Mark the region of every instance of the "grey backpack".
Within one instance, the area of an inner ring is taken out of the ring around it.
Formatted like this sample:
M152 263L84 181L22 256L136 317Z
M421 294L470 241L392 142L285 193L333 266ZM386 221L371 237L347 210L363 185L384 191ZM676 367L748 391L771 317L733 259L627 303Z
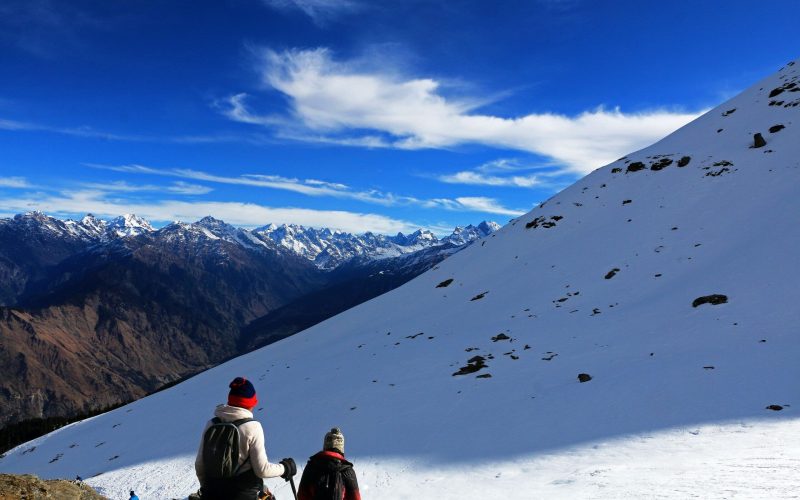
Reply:
M206 430L203 440L203 464L206 477L214 479L221 479L235 477L243 465L249 461L249 457L242 464L238 464L239 454L239 426L254 419L250 418L241 419L231 422L224 422L220 419L215 417L212 421L212 425Z

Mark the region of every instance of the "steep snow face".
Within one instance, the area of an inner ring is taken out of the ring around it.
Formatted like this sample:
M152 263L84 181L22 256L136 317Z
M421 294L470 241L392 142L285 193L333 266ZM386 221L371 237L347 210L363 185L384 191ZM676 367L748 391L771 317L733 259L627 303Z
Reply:
M10 451L0 462L0 471L37 473L46 477L85 477L109 495L122 496L129 486L160 498L184 496L197 487L191 467L201 430L214 405L224 401L229 380L242 375L254 380L261 404L254 414L265 426L270 457L294 456L299 463L318 449L324 432L334 425L342 427L366 497L458 499L478 495L488 498L527 499L540 493L549 498L785 498L795 494L800 400L799 294L800 198L800 102L798 65L792 64L654 145L596 171L542 205L403 286L289 338L221 365L174 387L104 415L72 425ZM288 491L279 479L269 484L280 493ZM767 145L756 147L754 133L760 133Z
M107 231L120 238L133 237L154 232L155 230L149 222L144 219L132 214L126 214L116 218L107 224Z

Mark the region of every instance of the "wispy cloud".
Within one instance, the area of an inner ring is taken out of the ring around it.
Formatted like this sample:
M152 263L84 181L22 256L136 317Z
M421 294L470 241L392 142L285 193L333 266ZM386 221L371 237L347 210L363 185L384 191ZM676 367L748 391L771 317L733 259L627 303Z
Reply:
M86 166L119 172L173 177L224 184L240 185L281 190L317 197L330 197L356 200L361 202L386 206L418 206L423 208L444 209L452 211L463 211L510 214L521 214L521 211L500 207L497 201L491 204L460 203L461 198L447 199L423 199L375 190L358 191L352 189L345 184L315 179L302 179L263 174L245 174L237 176L225 176L186 168L157 168L141 165L112 165L88 164ZM482 206L488 210L481 210Z
M128 142L144 142L182 144L237 143L249 144L259 146L274 144L277 139L264 133L219 133L192 135L171 135L123 134L101 130L88 126L61 127L40 123L10 119L0 117L0 130L19 132L41 132L58 134L81 138ZM242 116L228 115L232 120L243 121ZM225 101L226 105L225 114L229 111L230 99ZM279 123L277 117L273 124Z
M30 188L33 187L25 178L21 177L0 177L0 187L20 189Z
M430 200L429 203L433 206L450 210L496 214L502 215L519 216L524 214L526 210L511 209L504 206L494 198L482 197L458 197L454 199L438 199Z
M104 183L85 183L81 185L85 188L105 191L131 193L138 192L165 192L183 195L202 195L212 192L213 188L206 186L179 181L174 182L170 185L136 184L131 184L125 181L115 181Z
M334 18L344 14L355 12L364 8L361 3L354 0L263 0L265 4L273 8L284 10L297 10L301 11L307 15L317 24L322 26Z
M529 164L513 158L503 158L488 162L468 170L464 170L449 174L444 174L433 176L439 181L451 184L475 185L496 187L545 188L557 190L574 181L574 175L564 175L564 172L554 168L552 164Z
M6 40L18 48L35 56L52 59L60 52L84 48L81 37L89 29L100 29L109 24L109 20L98 21L77 5L50 0L4 0L0 5L0 41Z
M0 198L0 205L8 213L38 210L57 216L73 216L89 212L102 217L113 217L126 213L133 213L155 222L166 222L178 220L193 221L208 215L212 215L234 225L244 227L257 227L271 222L299 224L310 227L327 227L355 233L369 231L385 234L414 231L422 226L411 222L371 213L286 207L271 207L258 204L229 201L202 201L162 200L151 203L113 199L103 190L84 189L73 191L66 191L53 195L38 193L34 195Z
M289 99L290 108L288 116L261 115L248 108L243 94L235 95L223 111L229 118L241 122L272 127L277 121L293 119L295 130L291 134L297 138L313 141L363 145L364 138L369 137L374 147L391 147L408 149L453 147L464 144L480 144L493 147L529 152L548 157L573 172L586 173L623 155L648 145L696 118L700 113L677 112L661 109L626 114L617 108L598 107L575 116L543 113L506 117L478 113L481 102L476 99L450 99L445 96L441 82L428 78L402 78L383 70L365 69L364 64L334 61L328 49L313 50L265 51L261 66L263 83L269 88L279 91Z

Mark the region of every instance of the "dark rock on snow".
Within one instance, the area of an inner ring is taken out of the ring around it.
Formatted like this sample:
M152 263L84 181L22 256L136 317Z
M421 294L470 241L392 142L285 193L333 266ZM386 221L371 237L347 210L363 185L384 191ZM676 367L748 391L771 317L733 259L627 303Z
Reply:
M726 295L718 294L711 294L713 295L702 296L695 299L692 303L692 307L697 307L701 305L706 304L716 305L723 304L728 302L728 298Z

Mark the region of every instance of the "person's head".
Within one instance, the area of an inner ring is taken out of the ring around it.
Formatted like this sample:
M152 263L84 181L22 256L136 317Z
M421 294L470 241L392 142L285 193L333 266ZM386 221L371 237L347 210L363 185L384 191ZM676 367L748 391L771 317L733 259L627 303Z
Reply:
M258 402L255 389L252 383L243 377L237 377L229 385L230 389L228 397L228 405L239 407L250 410L256 406Z
M339 428L334 427L330 431L325 434L323 447L324 451L334 451L339 453L344 454L344 436Z
M131 490L130 493L130 497L134 497L135 495L135 494L133 490Z

